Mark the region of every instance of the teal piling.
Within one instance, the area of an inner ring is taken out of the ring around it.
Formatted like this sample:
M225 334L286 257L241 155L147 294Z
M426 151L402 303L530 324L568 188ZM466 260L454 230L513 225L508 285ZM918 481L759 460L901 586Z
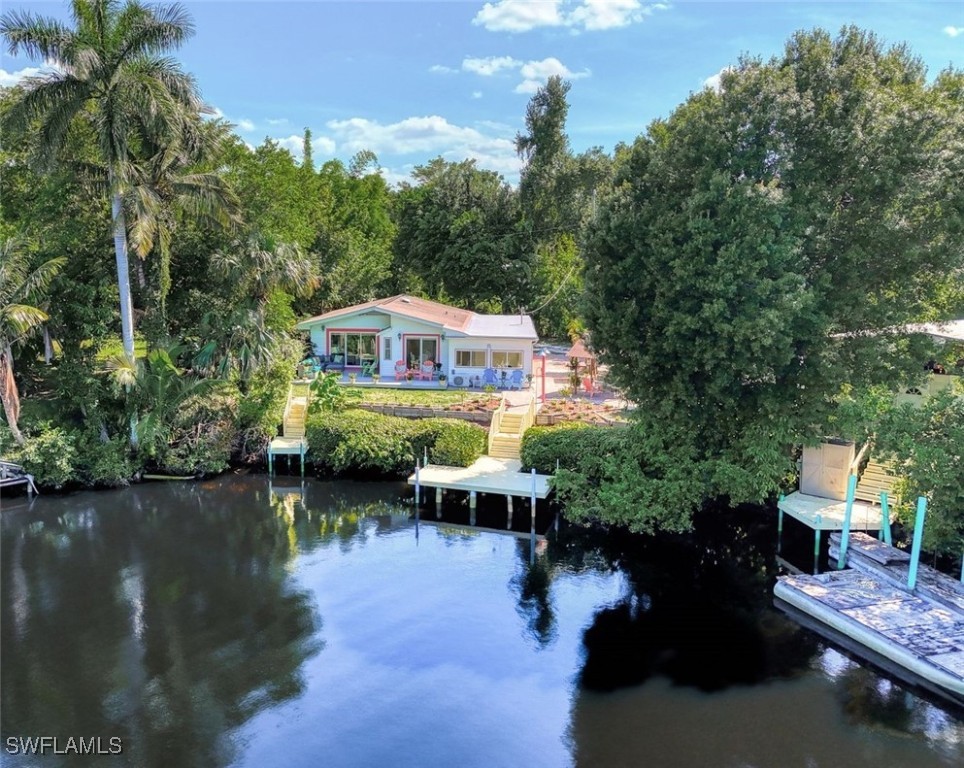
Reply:
M784 513L780 505L783 501L785 497L784 494L780 494L778 501L778 531L777 554L781 554L782 544L782 533L783 529Z
M910 565L908 577L908 589L912 591L916 588L917 576L922 542L922 538L926 508L926 498L922 496L918 498Z
M888 545L892 545L892 539L890 523L889 502L887 491L881 491L881 507L882 523L880 539Z
M269 446L268 451L268 461L269 477L272 477L274 473L273 461L274 457L273 456L273 452Z
M428 464L428 451L427 444L424 448L423 459L423 466L427 466Z
M300 475L303 480L305 473L305 446L303 440L300 445Z
M842 532L837 568L842 570L846 565L846 560L849 543L851 520L857 481L857 475L851 474L848 479L844 524Z
M814 521L815 528L814 545L814 566L813 570L814 574L818 573L819 567L819 560L821 536L822 515L817 514Z

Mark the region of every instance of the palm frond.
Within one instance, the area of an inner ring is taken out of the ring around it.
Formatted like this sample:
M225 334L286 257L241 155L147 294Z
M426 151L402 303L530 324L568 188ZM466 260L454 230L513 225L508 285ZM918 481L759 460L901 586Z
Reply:
M74 32L60 22L53 19L41 17L24 10L13 10L4 15L0 21L0 33L6 39L8 52L14 56L24 53L28 58L48 60L58 64L65 61L65 51L72 43L75 37Z

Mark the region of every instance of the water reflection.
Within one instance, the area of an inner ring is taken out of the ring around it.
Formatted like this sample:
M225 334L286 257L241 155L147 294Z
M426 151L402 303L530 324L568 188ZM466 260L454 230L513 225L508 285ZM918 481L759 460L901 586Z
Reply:
M2 544L2 729L4 735L121 736L125 745L123 763L143 765L224 765L235 757L228 731L260 710L303 693L302 663L321 648L320 621L305 590L295 588L285 567L291 552L288 524L281 518L267 517L258 502L230 485L218 485L218 494L208 485L145 486L115 493L82 494L37 505L31 517L4 514ZM90 757L78 757L71 762L90 764Z
M268 481L264 478L224 478L203 484L157 484L118 492L43 499L28 512L3 515L0 569L2 596L2 735L120 735L126 750L115 764L155 766L263 766L588 765L928 766L964 764L964 729L957 714L935 707L828 647L770 607L775 533L765 518L749 510L708 515L692 536L648 540L570 530L535 541L528 536L529 514L515 514L522 531L498 534L465 526L470 511L452 499L441 517L416 527L411 504L400 503L401 485ZM479 505L478 522L492 528L506 526L504 499Z

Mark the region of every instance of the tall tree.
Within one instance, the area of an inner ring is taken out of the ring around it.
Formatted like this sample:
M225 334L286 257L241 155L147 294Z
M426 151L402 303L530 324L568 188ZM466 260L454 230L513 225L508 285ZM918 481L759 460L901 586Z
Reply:
M12 239L6 238L0 245L0 397L8 425L17 443L22 445L24 441L18 425L20 406L19 391L14 375L13 347L39 328L48 318L47 313L36 304L66 260L62 258L49 260L34 268L30 267L27 256Z
M419 185L406 187L400 192L397 210L399 229L395 244L396 266L404 288L419 290L438 298L449 298L463 305L490 311L516 312L531 297L532 261L530 241L523 225L518 196L495 172L477 169L473 160L451 163L437 158L412 172Z
M615 193L604 203L588 240L585 298L594 341L616 380L639 405L639 457L621 466L622 504L639 519L676 508L683 517L703 498L727 494L733 501L761 499L793 472L790 446L833 433L837 397L844 388L896 383L920 364L899 337L863 333L941 314L941 297L959 292L964 256L960 235L964 223L963 154L946 150L964 145L964 100L960 100L960 73L946 73L929 85L922 64L903 47L887 49L871 34L847 28L835 40L822 31L796 34L783 55L767 63L747 57L723 77L721 90L696 93L666 121L657 121L624 157Z
M0 18L0 28L11 54L23 53L46 61L53 69L26 81L24 95L7 113L7 127L20 131L37 128L36 152L43 165L51 165L60 155L74 119L87 121L96 134L100 157L108 172L124 354L134 361L133 313L129 273L127 229L123 206L124 193L129 189L138 153L147 145L158 147L181 140L203 106L194 81L165 53L180 46L193 32L193 23L180 5L148 7L135 0L130 0L122 6L117 0L74 0L71 5L74 27L24 11L11 11Z

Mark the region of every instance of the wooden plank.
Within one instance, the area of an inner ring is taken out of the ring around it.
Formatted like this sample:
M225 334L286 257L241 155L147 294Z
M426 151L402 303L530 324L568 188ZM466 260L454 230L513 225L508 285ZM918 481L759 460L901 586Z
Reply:
M857 552L870 559L882 565L888 565L909 562L910 558L907 552L897 549L861 532L853 532L850 539L848 554L852 551ZM831 544L839 546L841 534L831 532L830 539Z

